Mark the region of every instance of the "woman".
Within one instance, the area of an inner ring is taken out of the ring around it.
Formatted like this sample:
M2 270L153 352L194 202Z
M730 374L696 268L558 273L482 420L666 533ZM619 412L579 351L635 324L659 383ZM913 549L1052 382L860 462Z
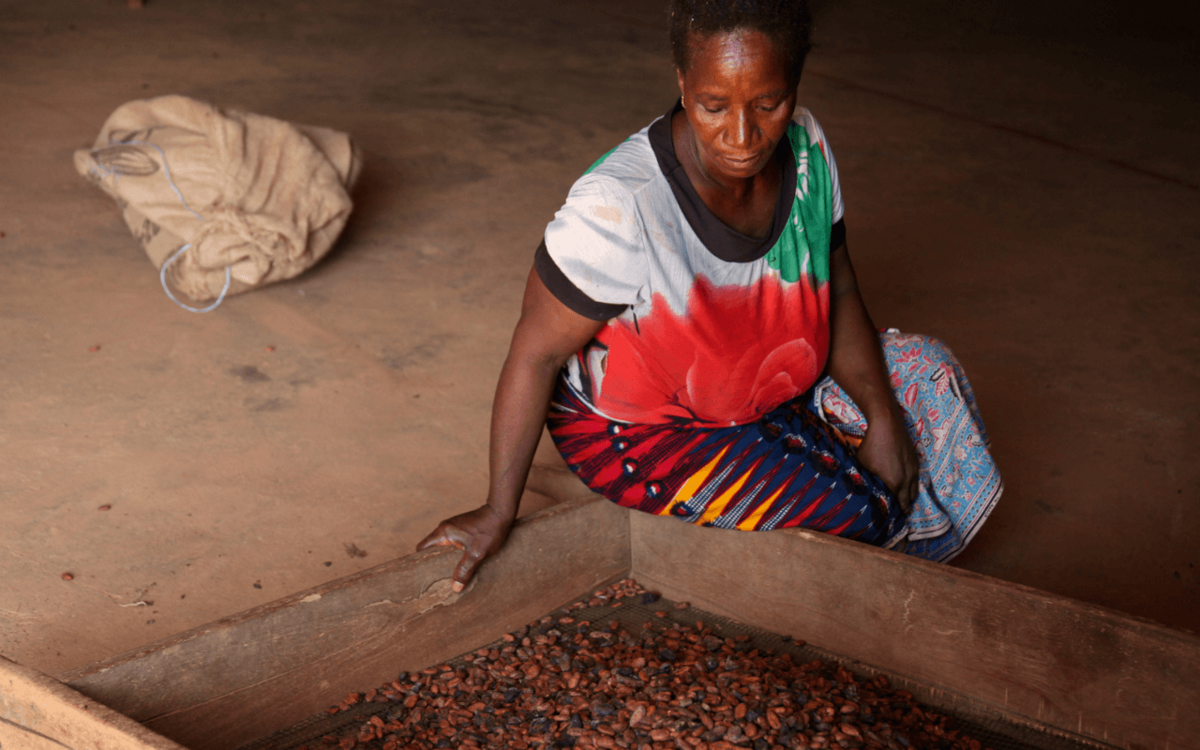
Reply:
M809 16L802 0L673 0L670 37L682 97L670 112L602 157L574 186L539 247L495 400L491 426L490 491L486 505L442 522L418 547L450 544L464 550L453 584L460 591L481 561L501 548L512 524L544 422L569 466L589 487L621 505L707 525L751 530L804 526L943 561L961 549L986 517L1002 490L969 387L950 352L934 340L888 332L880 338L863 305L848 254L836 166L817 121L795 101L808 41Z

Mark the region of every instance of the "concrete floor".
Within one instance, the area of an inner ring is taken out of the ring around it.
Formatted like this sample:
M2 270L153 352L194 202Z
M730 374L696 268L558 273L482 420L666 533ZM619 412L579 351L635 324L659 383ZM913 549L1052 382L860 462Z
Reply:
M0 389L0 653L53 675L407 553L440 518L480 503L485 493L489 404L535 246L571 183L596 157L667 109L675 94L661 13L632 0L485 2L154 1L136 12L115 1L0 2ZM1200 143L1195 22L1144 4L826 0L817 7L819 44L805 73L800 99L824 124L841 169L851 251L876 322L939 336L953 346L974 384L1008 488L993 517L956 565L1191 630L1200 629L1199 309ZM111 201L73 172L72 151L90 144L110 111L126 101L170 92L353 133L368 157L351 224L334 254L302 278L228 300L214 313L195 316L172 305Z

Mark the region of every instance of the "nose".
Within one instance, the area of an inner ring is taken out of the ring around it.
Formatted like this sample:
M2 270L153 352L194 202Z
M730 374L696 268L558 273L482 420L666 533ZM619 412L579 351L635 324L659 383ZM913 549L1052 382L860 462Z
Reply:
M728 132L730 145L741 150L747 149L754 144L757 127L751 112L745 108L740 108L736 110L734 123Z

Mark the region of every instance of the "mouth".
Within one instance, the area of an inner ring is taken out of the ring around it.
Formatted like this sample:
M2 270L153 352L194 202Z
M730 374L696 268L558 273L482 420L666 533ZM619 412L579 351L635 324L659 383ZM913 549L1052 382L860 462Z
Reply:
M755 166L761 162L763 157L762 153L754 153L746 155L726 155L722 156L722 160L729 165L737 169L743 169Z

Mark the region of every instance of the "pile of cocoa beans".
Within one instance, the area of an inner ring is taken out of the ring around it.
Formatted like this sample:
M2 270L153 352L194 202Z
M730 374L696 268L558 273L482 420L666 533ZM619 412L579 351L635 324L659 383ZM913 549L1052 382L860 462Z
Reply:
M754 649L747 636L721 637L701 620L689 625L667 620L648 622L638 631L570 616L581 609L637 597L647 605L658 599L628 578L555 615L545 617L457 661L424 669L362 694L350 694L331 714L363 702L380 703L380 711L346 736L324 738L324 747L400 750L446 748L537 748L617 748L637 750L779 750L803 748L859 748L899 750L983 750L981 743L953 728L950 720L916 704L908 691L893 689L884 675L861 680L841 667L817 661L798 665L790 655Z

